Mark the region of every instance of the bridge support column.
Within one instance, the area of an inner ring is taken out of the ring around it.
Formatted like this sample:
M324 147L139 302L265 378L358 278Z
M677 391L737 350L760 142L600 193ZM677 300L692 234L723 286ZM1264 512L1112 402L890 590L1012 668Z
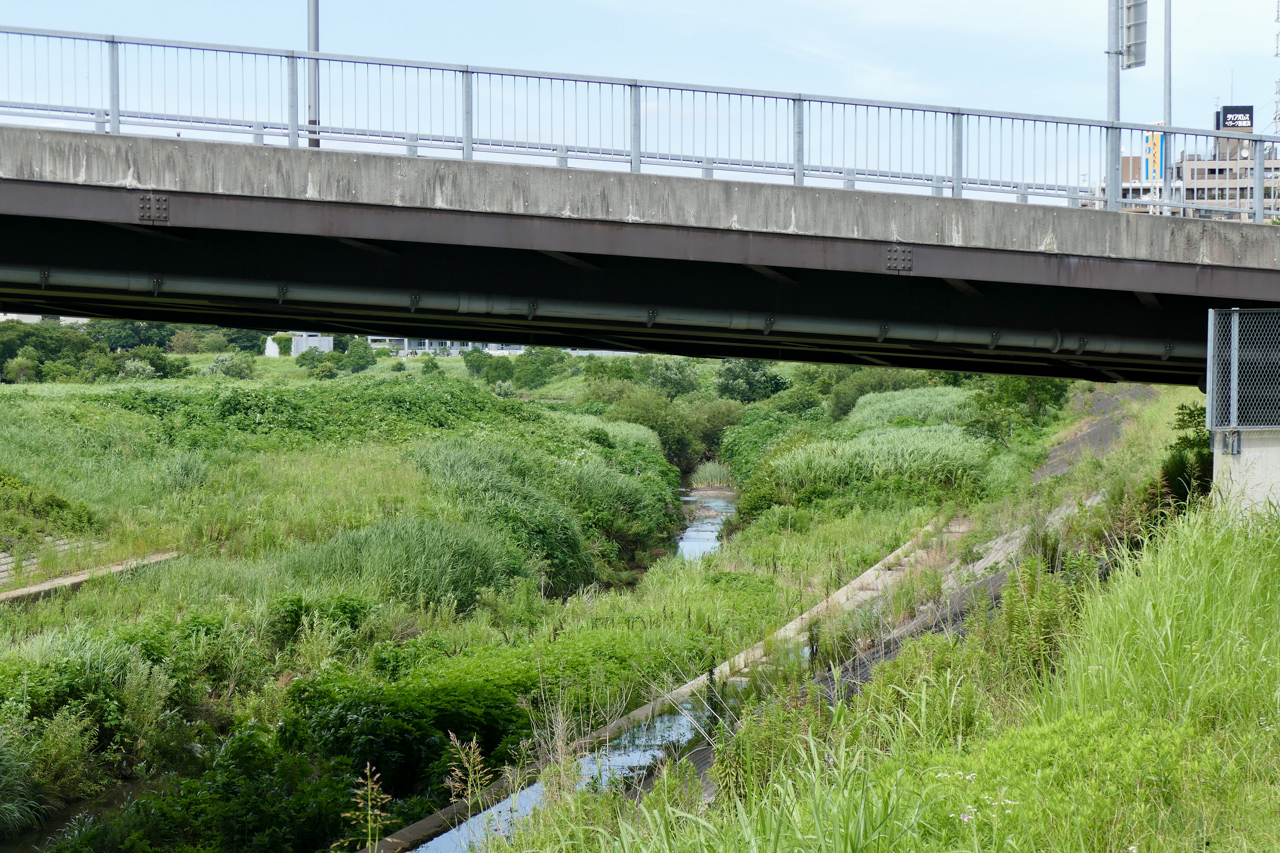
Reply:
M1220 498L1229 505L1244 511L1265 509L1269 503L1280 507L1280 429L1272 430L1218 430L1214 432L1213 481Z

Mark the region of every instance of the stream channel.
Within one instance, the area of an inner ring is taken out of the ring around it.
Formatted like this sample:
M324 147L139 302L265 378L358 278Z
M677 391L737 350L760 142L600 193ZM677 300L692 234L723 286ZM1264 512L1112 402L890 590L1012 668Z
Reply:
M634 727L606 745L580 759L580 789L592 785L606 786L614 780L638 777L663 756L686 746L699 737L700 728L705 721L705 710L689 702L679 709L658 715ZM537 782L415 849L417 853L465 853L474 846L478 848L489 833L505 833L518 819L531 813L541 800L543 783ZM719 549L718 533L726 518L734 512L733 492L718 490L681 491L691 521L677 540L679 556L695 559Z

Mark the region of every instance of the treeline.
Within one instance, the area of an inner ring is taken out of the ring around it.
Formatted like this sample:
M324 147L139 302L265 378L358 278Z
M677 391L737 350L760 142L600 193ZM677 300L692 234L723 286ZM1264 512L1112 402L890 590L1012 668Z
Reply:
M35 324L12 321L0 322L0 380L6 383L61 382L88 383L134 378L172 378L184 375L190 362L183 356L202 352L249 356L262 354L267 335L254 330L117 320L90 320L86 323L62 324L53 316Z

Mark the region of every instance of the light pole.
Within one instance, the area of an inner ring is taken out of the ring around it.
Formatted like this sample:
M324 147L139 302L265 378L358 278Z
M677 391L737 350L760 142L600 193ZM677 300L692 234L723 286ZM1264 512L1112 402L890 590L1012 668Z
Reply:
M309 134L308 147L318 148L320 144L319 133L319 60L311 59L308 63L308 124L317 128ZM308 52L319 52L319 0L308 0Z
M1108 121L1114 125L1107 129L1106 209L1111 210L1120 210L1120 130L1114 124L1120 122L1120 73L1121 69L1120 18L1120 0L1108 0L1108 39L1107 43L1108 97Z
M1163 121L1166 129L1162 141L1161 150L1163 170L1163 179L1162 196L1167 205L1171 201L1173 168L1170 158L1169 145L1172 141L1172 137L1168 130L1172 125L1171 111L1172 107L1172 29L1171 19L1172 0L1165 0L1164 17L1164 100ZM1165 215L1172 215L1172 207L1165 206Z

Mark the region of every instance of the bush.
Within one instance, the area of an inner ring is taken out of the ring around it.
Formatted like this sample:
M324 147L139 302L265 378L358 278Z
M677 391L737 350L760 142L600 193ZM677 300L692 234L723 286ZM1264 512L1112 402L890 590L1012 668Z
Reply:
M428 354L421 357L421 371L424 376L440 372L441 368L439 361L434 357Z
M311 377L318 380L328 380L337 378L339 374L338 370L332 363L322 362L309 372Z
M492 385L501 382L511 382L515 374L515 366L513 360L508 356L493 357L485 364L481 377L488 383Z
M370 342L365 338L355 338L351 342L346 354L344 367L354 373L362 372L376 364L376 357Z
M203 372L207 376L223 376L234 379L252 379L255 374L255 368L254 357L246 352L238 352L233 354L227 353L221 354L216 357L213 363L206 367Z
M696 364L693 359L676 357L662 357L655 360L649 372L648 384L671 399L697 390L699 376Z
M609 410L607 416L610 420L627 421L649 427L656 432L662 444L666 459L683 471L690 471L705 455L706 447L699 434L698 425L688 411L659 392L651 389L634 390L620 399Z
M310 347L298 355L295 359L295 364L300 367L313 370L318 367L323 363L323 359L322 355L317 347Z
M923 371L915 371L898 368L862 368L831 386L828 413L832 420L840 421L851 411L862 396L869 393L894 391L925 386L930 382L929 375Z
M542 387L554 379L567 357L561 349L547 347L529 347L513 359L512 375L508 377L516 386L533 389Z
M393 372L405 372L407 368L404 361L397 359L391 363L390 370Z
M728 358L723 361L717 371L715 382L716 391L720 396L746 403L750 403L768 398L788 387L790 383L783 377L773 371L771 362L755 359Z
M129 380L147 380L154 379L156 375L156 371L151 365L146 362L135 359L130 359L124 363L119 375L122 379Z
M496 358L484 349L474 346L461 352L461 357L469 374L474 377L480 377L489 363Z

